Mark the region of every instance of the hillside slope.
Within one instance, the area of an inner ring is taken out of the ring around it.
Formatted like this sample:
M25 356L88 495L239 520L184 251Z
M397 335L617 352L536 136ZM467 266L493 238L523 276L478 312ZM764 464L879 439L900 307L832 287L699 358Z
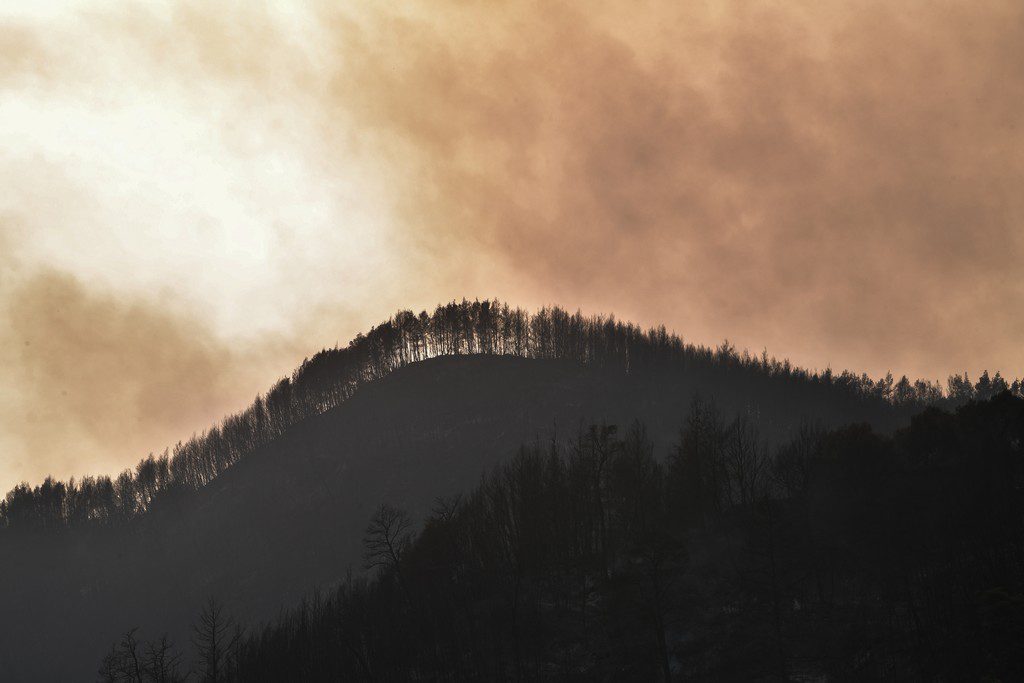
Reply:
M735 383L651 369L629 373L563 361L490 356L459 356L414 363L364 387L342 405L291 427L284 435L233 466L202 489L171 499L127 526L49 535L12 535L4 540L0 605L0 667L15 680L89 680L95 671L97 653L107 649L127 625L136 626L149 638L158 623L181 645L188 645L188 625L207 596L218 596L243 623L267 619L314 587L333 584L349 570L362 572L361 537L372 510L386 500L422 517L437 498L470 489L484 474L526 442L573 434L582 423L645 421L660 457L669 450L693 393L714 395L726 416L740 409L755 417L766 437L782 436L803 419L817 419L827 424L864 420L886 430L904 419L888 402L827 402L813 392L783 397L784 386L746 376Z

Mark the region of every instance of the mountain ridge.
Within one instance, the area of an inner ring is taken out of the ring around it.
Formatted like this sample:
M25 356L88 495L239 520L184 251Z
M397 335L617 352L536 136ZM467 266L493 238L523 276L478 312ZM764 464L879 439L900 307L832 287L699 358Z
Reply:
M9 527L48 528L86 523L113 523L147 511L157 497L177 488L200 489L248 454L307 417L323 413L351 397L358 388L412 363L437 357L480 354L545 359L565 359L591 365L610 365L627 369L654 365L700 373L754 372L791 382L823 385L863 400L881 400L912 409L935 403L960 403L970 398L992 395L1007 387L1019 395L1022 385L1017 379L1010 386L997 374L991 379L986 372L975 388L965 377L951 376L947 394L933 382L869 378L866 374L812 372L762 354L759 358L739 353L726 342L716 349L687 343L663 327L646 329L608 317L572 314L553 306L532 314L496 301L465 301L438 306L432 314L402 311L341 348L325 349L304 361L291 376L283 378L249 407L155 458L152 454L116 477L87 477L66 483L49 478L35 488L24 482L8 492L0 504L0 532Z

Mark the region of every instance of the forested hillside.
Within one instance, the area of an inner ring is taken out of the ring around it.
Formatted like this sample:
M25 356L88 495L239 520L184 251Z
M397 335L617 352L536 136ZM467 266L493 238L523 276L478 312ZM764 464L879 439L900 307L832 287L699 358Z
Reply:
M370 580L348 577L336 590L312 595L265 627L233 633L229 617L215 600L206 607L196 631L200 655L192 670L199 676L223 681L448 680L977 680L1010 681L1024 678L1024 576L1024 401L1006 392L986 402L968 404L953 414L930 408L892 436L879 435L863 424L832 430L804 429L791 441L769 450L747 418L726 419L710 404L694 401L670 458L660 464L643 424L591 426L569 441L528 445L466 494L440 499L421 529L402 509L384 502L371 517L362 542ZM131 673L136 658L170 679L188 668L156 665L129 633L98 663L105 680L150 680Z
M191 662L190 627L205 602L214 596L239 623L251 628L317 587L332 591L349 572L360 576L364 564L361 540L368 519L383 501L402 507L415 527L431 516L436 499L471 493L483 475L507 464L523 444L557 445L564 457L585 440L589 424L618 426L615 443L635 420L642 421L656 467L667 467L694 398L715 405L723 423L744 425L737 434L756 434L757 454L771 453L805 431L863 422L882 435L904 426L926 404L949 406L1002 389L1021 390L987 374L974 387L964 378L952 379L946 394L934 384L801 370L763 354L756 358L724 344L716 350L690 345L663 330L641 331L633 325L546 309L533 315L490 302L465 302L439 307L433 315L402 313L344 348L320 352L239 415L112 480L105 477L18 487L3 501L0 535L0 669L15 680L84 680L96 673L97 656L131 626L147 641L165 632ZM733 490L704 512L725 519L761 494L757 488Z
M0 503L0 527L39 530L122 523L158 505L161 497L203 487L244 456L273 441L292 425L325 412L345 401L360 387L409 364L436 357L480 354L566 360L595 367L681 373L696 384L744 387L754 403L770 395L771 402L818 400L837 417L865 418L864 410L882 414L879 403L890 405L905 414L929 404L958 404L973 398L986 398L1007 389L1018 395L1024 390L1019 379L1009 384L997 373L991 379L986 371L974 385L966 375L949 377L946 389L932 382L889 377L874 380L863 374L807 371L764 354L752 356L725 343L714 349L686 343L663 328L646 330L610 317L586 317L553 307L530 314L497 301L465 301L437 307L433 314L402 311L344 347L320 351L240 413L227 417L222 423L157 455L152 454L116 477L90 476L64 482L50 478L35 487L25 483L13 488Z

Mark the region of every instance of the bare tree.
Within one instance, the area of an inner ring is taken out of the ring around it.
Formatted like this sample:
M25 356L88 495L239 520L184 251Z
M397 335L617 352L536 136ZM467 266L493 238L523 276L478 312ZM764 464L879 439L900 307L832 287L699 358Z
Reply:
M756 425L746 415L741 413L735 419L729 430L726 452L726 468L731 484L732 503L745 506L752 505L758 500L765 483L765 469L767 458Z
M380 568L388 570L397 570L404 552L411 540L411 520L406 512L385 503L378 508L366 530L363 541L364 549L364 558L367 569Z
M143 671L153 683L176 683L183 680L179 672L181 654L174 651L174 645L165 633L159 640L147 643L143 667Z
M139 644L135 636L137 629L131 629L124 634L119 643L113 645L110 652L104 657L99 672L101 679L105 683L141 683L143 679L143 670L139 655Z
M227 680L234 656L242 636L241 630L230 616L225 613L222 603L211 597L203 608L198 621L194 624L192 641L198 651L201 680L210 683Z

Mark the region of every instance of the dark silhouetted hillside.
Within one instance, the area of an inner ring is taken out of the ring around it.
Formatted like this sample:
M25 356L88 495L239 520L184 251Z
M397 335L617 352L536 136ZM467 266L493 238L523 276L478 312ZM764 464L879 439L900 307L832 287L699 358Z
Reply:
M565 443L527 445L464 494L438 502L423 525L387 501L373 511L363 535L364 558L374 571L369 579L347 578L336 590L312 594L269 624L216 649L218 656L197 659L198 673L229 681L446 680L672 681L677 680L972 680L1015 681L1024 676L1024 582L1020 569L1024 562L1024 401L1006 392L986 402L969 404L952 414L931 408L890 437L858 424L829 431L807 428L774 449L766 447L755 425L742 415L727 421L709 403L693 402L674 453L660 464L643 424L590 426ZM101 661L105 673L126 669L136 648L128 636ZM220 614L215 602L201 614Z
M416 523L426 517L438 497L466 492L525 443L572 440L585 425L645 423L657 461L666 460L695 394L714 401L723 416L739 415L756 427L766 447L786 441L805 424L836 425L863 421L884 432L904 424L925 402L946 400L933 385L804 372L769 358L742 356L726 345L716 351L687 345L663 330L644 331L603 318L587 319L552 309L531 316L487 301L442 306L432 315L403 313L344 348L319 353L247 410L207 433L180 446L165 459L149 459L116 480L90 479L88 485L53 482L12 492L4 502L0 547L0 668L14 680L83 680L94 674L97 656L131 626L150 637L157 627L187 646L191 622L212 595L243 624L270 618L317 586L330 587L363 568L361 539L369 517L381 502L390 501L408 510Z

